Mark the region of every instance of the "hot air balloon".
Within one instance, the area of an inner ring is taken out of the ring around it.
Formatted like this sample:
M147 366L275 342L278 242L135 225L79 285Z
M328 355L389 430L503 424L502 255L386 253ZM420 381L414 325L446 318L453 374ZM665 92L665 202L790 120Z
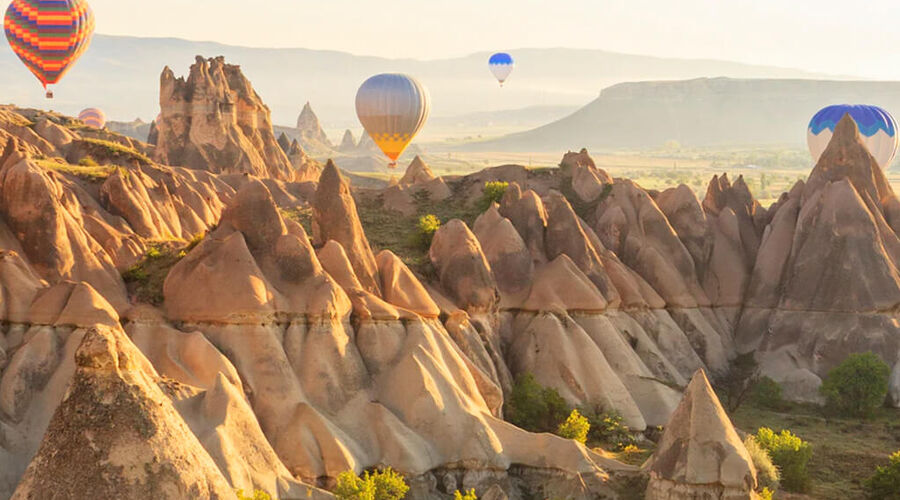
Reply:
M79 113L78 118L87 125L99 129L105 128L106 120L105 112L97 108L87 108Z
M374 142L391 161L390 167L395 169L397 159L424 125L430 110L430 99L427 89L413 77L401 74L380 74L371 77L362 84L357 93L356 100L356 109L359 120Z
M900 138L897 133L897 125L893 117L886 111L880 107L868 105L833 105L824 108L814 115L808 127L807 139L810 152L816 163L831 140L836 125L847 113L853 118L857 125L862 139L869 151L882 169L887 169L890 165L897 150Z
M489 60L489 68L502 87L505 82L513 70L515 64L513 59L509 54L500 52L492 55Z
M13 0L7 9L4 20L4 28L8 42L16 54L30 71L40 80L46 90L48 85L57 83L88 48L94 29L94 14L85 0ZM52 99L53 95L48 89L47 97Z

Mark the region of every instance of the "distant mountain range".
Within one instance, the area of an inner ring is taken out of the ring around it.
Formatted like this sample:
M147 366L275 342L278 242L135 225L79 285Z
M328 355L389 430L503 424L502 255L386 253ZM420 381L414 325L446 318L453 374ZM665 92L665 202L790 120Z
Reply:
M101 107L114 120L129 121L138 117L150 122L158 112L158 80L163 67L169 65L177 75L185 74L195 55L224 55L229 63L239 64L272 111L274 124L294 124L304 103L310 101L326 128L335 129L358 126L353 112L356 89L369 75L382 72L405 72L418 76L431 91L434 118L539 106L580 106L594 98L602 88L625 81L672 80L709 76L725 76L741 78L811 78L823 76L792 69L749 65L725 61L672 59L614 53L599 50L551 49L521 49L511 51L517 59L517 67L505 88L499 88L486 67L488 53L479 53L460 58L431 60L389 59L322 50L251 48L167 38L144 38L96 35L90 49L56 90L56 100L47 103L36 80L28 73L10 50L0 49L0 102L43 108L52 107L69 115L89 106Z
M569 116L532 130L508 135L497 139L467 144L459 147L471 150L496 151L555 151L585 147L597 149L657 147L672 139L684 146L701 147L706 146L780 144L796 146L805 144L807 125L813 114L826 105L838 103L862 103L879 105L895 113L900 113L900 82L836 81L831 80L702 78L685 81L625 83L606 88L598 98Z

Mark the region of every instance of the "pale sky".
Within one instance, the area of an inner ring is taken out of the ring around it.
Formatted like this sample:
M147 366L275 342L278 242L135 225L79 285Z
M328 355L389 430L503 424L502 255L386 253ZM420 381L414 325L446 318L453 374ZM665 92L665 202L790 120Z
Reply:
M464 55L472 52L529 47L587 48L670 57L711 58L798 68L827 73L900 80L900 0L409 0L89 0L96 13L99 33L138 36L173 37L258 47L296 47L339 50L361 55L431 59Z

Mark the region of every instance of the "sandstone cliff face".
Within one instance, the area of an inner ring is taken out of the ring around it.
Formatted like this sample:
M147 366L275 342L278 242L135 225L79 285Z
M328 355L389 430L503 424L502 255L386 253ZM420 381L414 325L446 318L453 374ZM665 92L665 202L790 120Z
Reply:
M175 77L172 69L164 68L160 81L160 116L156 124L158 137L155 158L161 163L211 171L215 173L245 173L284 180L293 180L291 164L274 137L269 110L236 65L226 64L223 57L207 59L198 56L187 79Z
M737 329L738 347L744 352L755 351L765 373L784 385L787 394L792 398L813 401L818 399L817 387L825 373L853 352L874 352L897 370L900 364L900 332L895 311L900 301L900 280L897 270L900 247L895 225L898 202L883 173L860 141L855 122L845 117L836 129L834 137L805 184L798 184L777 207L764 234L747 292L744 311ZM895 404L900 404L900 388L893 386L891 392Z

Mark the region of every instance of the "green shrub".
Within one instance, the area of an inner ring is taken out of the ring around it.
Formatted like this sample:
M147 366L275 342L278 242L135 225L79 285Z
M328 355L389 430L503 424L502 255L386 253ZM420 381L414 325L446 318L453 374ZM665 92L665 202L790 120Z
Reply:
M508 421L519 427L532 432L555 432L561 422L565 420L570 411L569 406L555 389L542 387L529 372L517 378L509 399L506 404L505 412Z
M151 259L151 260L158 259L162 257L162 253L160 249L154 246L152 246L147 250L146 254L146 258Z
M427 250L430 248L434 235L441 226L441 222L434 214L426 214L419 218L415 235L417 245L422 249Z
M864 482L864 486L868 499L873 500L900 500L900 450L890 456L888 465L884 466L878 466L874 475Z
M878 406L883 405L888 389L888 382L890 374L890 368L879 358L874 353L863 353L851 354L846 360L829 372L820 387L820 393L825 397L827 409L835 414L843 416L864 417L870 416Z
M94 167L98 166L98 163L90 156L85 156L85 157L80 160L79 160L78 164L79 166L88 167Z
M775 409L776 410L784 407L783 392L781 385L769 377L764 376L757 381L752 390L751 397L754 405L761 408Z
M457 490L454 493L454 500L478 500L474 489L471 489L464 494Z
M491 182L486 182L482 191L483 194L481 199L478 204L479 212L483 212L489 208L493 202L499 204L508 188L508 182L496 181L489 181Z
M582 409L583 414L587 417L590 425L588 440L592 443L599 443L604 445L614 451L622 451L629 447L636 445L636 440L633 434L630 430L623 422L623 418L616 411L589 411Z
M567 439L572 439L583 444L586 443L589 430L590 430L590 424L587 418L581 415L577 409L573 409L566 421L560 424L557 430L556 434Z
M780 475L778 469L773 463L769 452L761 446L754 436L750 435L744 440L744 444L757 471L758 483L759 487L768 488L775 490L779 487Z
M773 462L780 470L781 484L787 491L804 492L808 487L810 482L807 465L813 454L810 444L793 434L788 430L783 430L779 434L770 429L762 426L755 437L760 446L768 452Z
M246 495L242 489L237 489L235 492L238 500L271 500L271 496L266 492L262 490L255 490L251 496Z
M338 475L336 487L333 494L339 499L344 500L399 500L404 498L409 489L402 475L388 468L370 473L367 470L361 478L352 471L346 471Z
M767 488L764 488L758 493L760 500L773 500L774 496L774 491L766 487Z

